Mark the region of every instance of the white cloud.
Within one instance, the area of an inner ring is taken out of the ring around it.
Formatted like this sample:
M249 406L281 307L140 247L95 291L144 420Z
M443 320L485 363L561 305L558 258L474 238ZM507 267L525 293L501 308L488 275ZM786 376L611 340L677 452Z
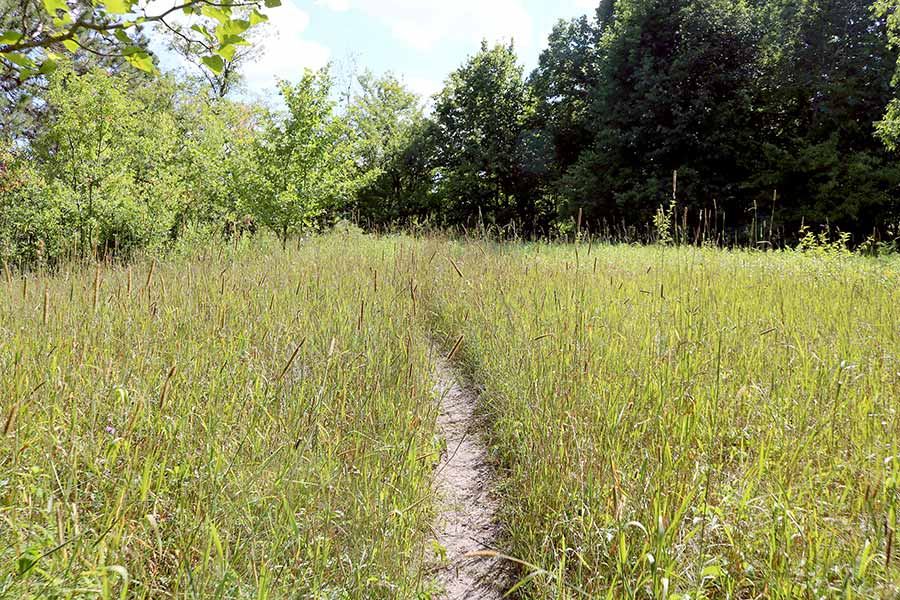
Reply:
M440 80L421 77L403 77L402 81L410 90L421 96L424 101L429 102L431 97L441 91L443 85Z
M295 80L305 68L316 69L323 67L329 62L330 50L324 45L302 38L309 24L310 19L308 14L296 6L293 1L287 0L282 6L268 11L271 20L260 44L261 55L252 63L246 66L244 72L248 89L255 91L274 87L277 79Z
M344 12L350 9L351 5L350 0L316 0L316 4L324 6L334 11L340 12Z
M253 94L260 94L274 88L278 79L296 80L305 68L318 69L328 64L331 52L328 47L303 38L311 18L291 0L285 0L281 7L266 10L271 19L269 23L261 26L260 37L255 43L259 51L254 61L245 65L243 71L247 90ZM190 68L187 63L171 52L157 38L150 46L159 56L164 69ZM176 0L151 0L146 4L148 14L157 14L172 6ZM197 18L185 16L179 11L172 14L168 21L189 27ZM328 0L336 5L343 0Z
M317 0L322 4L334 10L358 9L387 26L394 37L417 51L430 51L443 42L452 41L477 42L484 38L490 41L506 41L512 39L521 47L530 48L536 43L534 23L521 0Z

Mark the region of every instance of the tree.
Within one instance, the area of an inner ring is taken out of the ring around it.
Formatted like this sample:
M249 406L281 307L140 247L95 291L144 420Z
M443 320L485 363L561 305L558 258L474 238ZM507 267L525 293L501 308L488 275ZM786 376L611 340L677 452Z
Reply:
M78 234L79 248L83 256L92 248L126 251L160 242L169 235L174 216L172 196L177 195L178 183L169 167L175 147L174 121L163 105L154 105L153 90L129 90L127 79L96 69L79 76L66 66L51 75L47 101L50 107L50 121L34 145L35 160L43 167L47 181L57 185L74 213L71 220Z
M627 221L632 224L648 223L655 210L671 198L673 171L679 171L680 198L695 209L717 202L733 211L741 201L741 189L753 167L758 144L755 137L757 113L753 110L753 84L760 76L757 49L760 35L748 3L725 0L618 0L608 17L612 23L601 39L602 62L590 112L595 140L561 182L567 201L561 213L568 216L581 207L593 221Z
M898 56L896 49L890 49L886 17L873 13L869 0L811 0L801 3L785 0L770 0L765 6L763 25L768 37L764 42L771 57L765 69L759 104L767 117L760 131L766 141L757 188L766 188L765 196L777 189L781 199L779 217L790 229L797 230L801 223L829 223L851 233L868 234L875 228L884 228L898 213L897 188L900 183L900 171L895 159L878 143L873 125L893 98L891 82Z
M252 211L247 199L252 195L255 169L255 146L259 129L263 121L263 112L259 107L225 99L214 98L207 102L196 102L197 95L201 93L195 85L184 85L179 91L174 109L179 147L172 168L176 170L184 183L178 211L178 224L215 225L221 226L246 220Z
M427 200L432 185L430 169L430 153L425 139L428 128L419 97L404 86L402 82L390 74L377 78L365 71L358 79L360 91L350 104L347 117L356 139L357 166L363 171L371 174L371 183L359 190L355 205L358 215L371 223L386 224L399 219L406 219L429 210Z
M328 69L315 73L308 70L296 85L282 80L279 87L287 109L287 115L272 115L258 141L255 158L257 164L250 187L253 191L249 203L258 219L279 235L285 244L291 233L302 232L343 207L366 181L365 177L359 177L358 169L352 158L352 133L346 122L334 114L334 102L330 96L332 84Z
M187 0L165 9L155 10L148 0L107 0L102 3L80 0L7 0L10 4L0 11L0 70L13 74L21 83L35 76L48 75L56 69L59 53L90 49L99 40L106 49L105 53L121 56L135 67L148 72L155 70L152 58L145 48L137 41L146 26L154 24L173 31L172 20L176 15L201 15L209 18L215 23L212 30L203 25L180 33L186 37L191 33L193 42L206 50L202 60L213 72L220 72L237 47L245 43L245 34L252 27L268 19L259 10L262 6L273 7L280 5L280 0L241 0L221 2L217 0ZM246 20L232 11L243 8L250 11Z
M537 205L529 187L523 157L526 133L525 124L534 107L512 46L495 45L492 49L483 41L480 51L449 77L442 92L437 96L434 112L436 131L440 144L437 153L438 174L442 190L447 200L445 215L451 222L464 223L473 221L479 214L489 221L501 223L519 220L528 227L535 223Z
M885 21L889 45L895 49L900 43L900 0L876 0L873 8L876 16ZM889 100L884 118L877 125L877 130L880 137L889 149L895 150L900 139L900 99L894 97ZM896 88L900 83L900 59L897 65L891 84Z
M219 53L221 64L208 59L210 53L217 43L217 34L214 19L207 17L187 27L176 22L164 31L168 44L168 48L192 66L206 84L213 97L224 98L240 84L242 78L241 69L247 64L257 59L260 54L259 37L265 33L265 22L248 31L242 42L231 45ZM236 17L250 21L255 19L253 10L239 9L234 12Z
M33 139L47 117L45 96L47 89L48 75L56 67L54 63L47 66L45 74L21 79L19 70L0 66L0 139L10 143L14 140ZM84 73L96 67L102 68L111 73L127 73L134 78L148 75L136 69L101 36L86 36L65 61L77 73ZM26 23L38 22L35 26L48 27L52 25L52 18L43 11L40 2L0 1L0 32L7 32ZM147 51L149 39L140 32L133 32L130 38L134 47Z
M551 180L556 180L576 162L583 151L589 147L593 140L590 114L591 100L600 76L600 40L604 26L584 16L570 21L559 21L549 36L547 48L541 53L537 67L530 76L528 82L536 102L536 107L532 126L539 131L552 145L551 151L544 154L546 175Z

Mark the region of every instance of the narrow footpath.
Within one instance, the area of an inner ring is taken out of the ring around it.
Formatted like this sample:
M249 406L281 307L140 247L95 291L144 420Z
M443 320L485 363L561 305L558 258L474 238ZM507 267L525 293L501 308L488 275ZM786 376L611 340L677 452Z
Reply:
M495 549L499 528L496 520L497 502L492 493L493 473L489 463L487 449L478 426L476 415L478 394L446 359L438 359L435 366L436 390L440 395L441 409L438 424L440 433L446 441L446 450L436 471L435 483L436 491L444 506L435 526L437 541L446 551L446 561L437 576L444 590L443 600L489 600L502 598L506 579L502 574L503 566L497 558L465 555L470 553Z

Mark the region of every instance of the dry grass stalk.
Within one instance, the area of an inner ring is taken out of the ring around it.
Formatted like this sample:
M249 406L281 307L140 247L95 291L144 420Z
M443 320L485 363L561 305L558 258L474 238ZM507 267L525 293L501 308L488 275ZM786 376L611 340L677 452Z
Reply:
M447 358L448 361L452 361L459 349L463 341L464 337L462 334L457 339L450 352L448 353Z
M278 377L278 381L282 380L295 359L301 349L305 343L305 337L298 345L293 352L291 356L285 365Z
M175 374L177 370L177 364L173 364L173 365L169 370L163 385L160 396L159 404L160 410L164 407L170 388L171 381Z

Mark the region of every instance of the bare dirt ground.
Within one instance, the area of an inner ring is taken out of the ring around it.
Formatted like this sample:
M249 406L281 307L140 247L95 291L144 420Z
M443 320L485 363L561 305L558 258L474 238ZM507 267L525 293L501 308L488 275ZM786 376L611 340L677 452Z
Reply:
M507 582L500 559L488 557L466 557L468 553L495 549L499 528L496 520L497 502L492 493L493 473L476 418L477 393L447 361L439 358L436 362L436 391L440 394L441 408L438 425L447 447L436 472L435 486L444 506L435 527L438 543L446 549L446 560L438 574L438 580L445 592L439 597L445 600L501 599Z

